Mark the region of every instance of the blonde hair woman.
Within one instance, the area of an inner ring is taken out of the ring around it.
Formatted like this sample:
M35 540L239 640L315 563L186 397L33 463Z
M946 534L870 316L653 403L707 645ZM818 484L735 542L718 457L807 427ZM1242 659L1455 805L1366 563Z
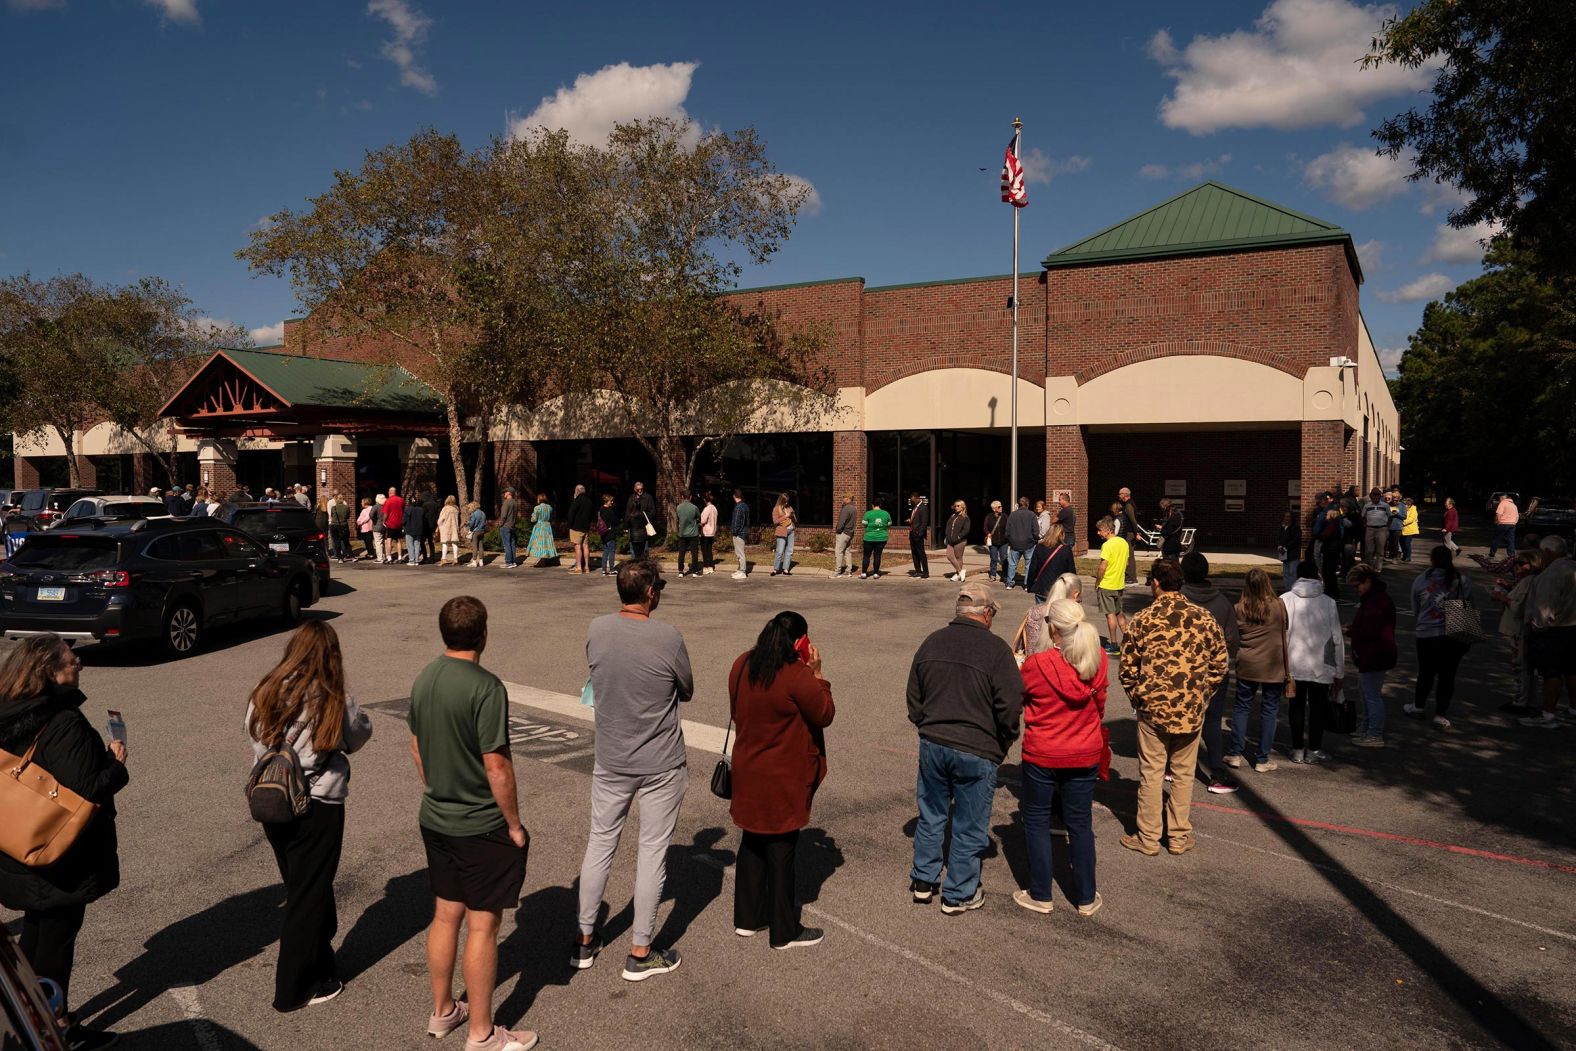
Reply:
M1092 802L1096 780L1109 777L1109 738L1103 722L1108 682L1108 661L1094 626L1086 622L1082 604L1062 598L1048 604L1046 622L1052 647L1031 656L1020 669L1024 686L1024 722L1021 811L1030 871L1029 888L1015 892L1013 901L1032 912L1051 913L1053 856L1050 815L1059 798L1061 815L1066 824L1071 861L1073 902L1079 915L1090 916L1103 905L1095 885L1095 846L1092 828Z
M1051 603L1066 599L1076 603L1081 600L1082 580L1075 572L1067 572L1056 577L1048 588L1045 601L1033 606L1026 615L1024 633L1026 653L1033 654L1050 648L1052 644L1049 631L1044 627Z
M436 528L440 545L440 566L458 565L460 530L460 515L457 499L453 494L445 498L444 504L437 517Z

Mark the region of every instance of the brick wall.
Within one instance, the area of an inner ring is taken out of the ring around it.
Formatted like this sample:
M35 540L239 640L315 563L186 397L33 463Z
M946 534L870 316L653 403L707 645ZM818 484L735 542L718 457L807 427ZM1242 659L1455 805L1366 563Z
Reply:
M534 444L526 440L502 440L494 443L494 463L498 497L501 503L504 487L514 486L517 502L527 506L534 501L537 483L537 456Z
M861 386L864 382L861 351L863 342L862 319L864 283L862 277L841 280L740 292L728 297L743 311L780 311L784 325L820 332L827 340L821 359L831 370L835 383L840 386Z
M925 371L948 368L980 368L1007 374L1011 369L1012 314L1008 306L1012 289L1011 275L1003 277L869 290L864 297L864 369L866 391L873 391L896 380ZM1033 274L1019 280L1019 376L1042 385L1046 376L1045 283Z
M1046 426L1046 505L1054 512L1056 508L1055 497L1057 490L1071 490L1071 503L1078 516L1078 535L1073 539L1075 552L1081 553L1086 550L1090 530L1086 527L1090 521L1089 500L1089 459L1083 430L1078 425Z
M315 473L318 477L323 477L326 471L326 481L320 484L314 479L313 490L325 497L337 493L341 499L349 501L354 505L358 504L356 484L356 464L354 460L336 458L316 460Z
M1304 421L1301 425L1301 489L1304 506L1311 509L1314 494L1324 489L1339 491L1349 484L1354 484L1356 476L1347 460L1347 441L1344 421Z
M855 502L864 510L870 497L868 485L869 455L867 434L861 431L838 431L833 434L832 508L834 516L848 494L854 494ZM854 545L862 548L862 529L856 529Z
M20 489L41 488L38 467L30 457L16 456L13 461L14 487Z

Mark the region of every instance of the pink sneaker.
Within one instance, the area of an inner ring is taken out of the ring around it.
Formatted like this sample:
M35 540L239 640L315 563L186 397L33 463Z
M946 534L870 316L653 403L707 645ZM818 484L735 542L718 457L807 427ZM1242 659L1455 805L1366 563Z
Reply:
M448 1013L441 1015L434 1014L429 1016L428 1035L434 1038L443 1038L462 1026L468 1021L469 1015L468 1004L462 1000L456 1000Z
M501 1026L495 1026L493 1032L487 1039L480 1041L468 1039L465 1046L467 1051L530 1051L538 1042L537 1034L530 1031L512 1032Z

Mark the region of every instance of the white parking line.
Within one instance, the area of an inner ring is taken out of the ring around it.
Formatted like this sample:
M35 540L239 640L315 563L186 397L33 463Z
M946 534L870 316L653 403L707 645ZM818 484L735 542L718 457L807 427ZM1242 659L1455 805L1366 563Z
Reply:
M196 986L172 986L167 992L180 1008L184 1017L192 1026L193 1034L202 1051L223 1051L219 1038L211 1022L204 1016L199 995Z
M575 720L595 723L594 710L581 704L578 695L564 694L515 683L504 682L511 703L532 707ZM723 754L726 729L688 720L682 720L681 724L687 747L719 755Z

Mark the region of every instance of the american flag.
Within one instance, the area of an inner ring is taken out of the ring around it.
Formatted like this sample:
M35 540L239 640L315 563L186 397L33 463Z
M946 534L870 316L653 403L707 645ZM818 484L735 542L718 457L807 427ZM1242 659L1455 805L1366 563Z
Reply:
M1006 203L1010 203L1016 207L1024 207L1028 203L1024 182L1023 169L1015 151L1016 136L1007 145L1001 177L1001 200Z

